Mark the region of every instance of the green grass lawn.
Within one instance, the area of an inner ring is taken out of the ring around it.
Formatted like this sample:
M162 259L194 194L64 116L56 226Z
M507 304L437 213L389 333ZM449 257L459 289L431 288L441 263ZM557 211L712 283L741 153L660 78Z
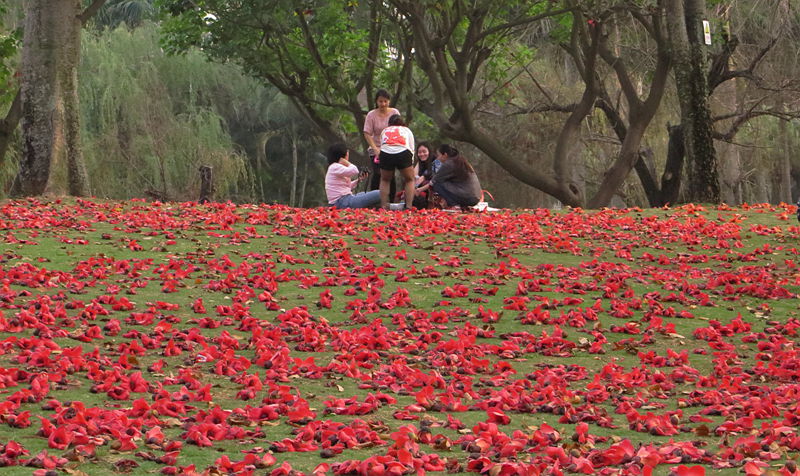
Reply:
M0 213L0 439L2 474L30 474L32 468L74 474L290 473L383 474L454 471L496 474L553 473L666 474L699 465L710 475L791 469L800 447L797 427L800 365L798 303L798 231L792 207L696 207L648 210L524 210L483 213L348 211L257 205L29 200L3 203ZM13 440L27 451L15 454Z

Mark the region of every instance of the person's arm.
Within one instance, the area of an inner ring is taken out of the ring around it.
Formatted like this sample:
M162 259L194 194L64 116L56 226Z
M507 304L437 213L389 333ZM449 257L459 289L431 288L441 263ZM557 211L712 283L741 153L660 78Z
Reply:
M371 134L369 132L365 131L364 132L364 136L368 144L370 149L374 152L374 155L378 156L380 152L380 148L379 145L376 145Z
M376 156L380 154L380 145L375 143L373 136L374 132L373 112L371 110L365 119L363 133L366 141L371 150L373 151Z
M334 176L341 176L349 178L353 178L359 174L358 167L351 163L346 159L340 159L340 161L331 165L329 168L329 173Z
M433 177L431 181L439 183L444 182L450 180L455 176L454 169L452 162L447 162L443 163L439 169Z
M342 166L337 173L348 178L351 180L350 185L350 189L354 190L362 178L357 166L353 164L346 159L343 158L337 163Z

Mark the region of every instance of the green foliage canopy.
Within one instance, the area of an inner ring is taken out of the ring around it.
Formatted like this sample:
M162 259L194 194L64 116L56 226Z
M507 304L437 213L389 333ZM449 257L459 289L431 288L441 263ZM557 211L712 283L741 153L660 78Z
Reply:
M362 89L371 96L375 74L399 75L396 47L382 42L382 13L375 4L346 0L297 2L281 0L258 0L247 2L204 0L189 3L181 0L156 0L163 14L164 44L167 50L174 53L184 52L193 47L200 47L205 54L218 61L233 61L242 65L249 74L273 85L286 95L318 126L326 139L338 138L337 128L355 132L363 120L364 106L357 100Z
M0 104L6 104L10 102L16 94L17 88L13 80L16 69L15 60L18 49L21 45L21 31L18 29L8 29L4 27L0 27ZM9 6L7 0L0 0L0 18L7 16Z

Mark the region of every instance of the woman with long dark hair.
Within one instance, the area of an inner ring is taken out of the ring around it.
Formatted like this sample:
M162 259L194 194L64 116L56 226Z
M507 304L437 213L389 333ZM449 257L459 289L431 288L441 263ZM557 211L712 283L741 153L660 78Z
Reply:
M419 142L416 147L416 151L413 164L415 176L415 181L418 186L431 179L433 172L432 164L433 158L432 149L427 142Z
M434 154L434 149L426 142L417 143L416 152L414 157L415 193L413 204L414 208L427 208L430 184L430 181L435 171L433 165L435 159Z
M457 149L447 144L443 144L437 149L438 157L442 164L431 180L431 187L441 198L445 200L448 206L459 206L463 207L474 206L480 201L481 185L473 168Z

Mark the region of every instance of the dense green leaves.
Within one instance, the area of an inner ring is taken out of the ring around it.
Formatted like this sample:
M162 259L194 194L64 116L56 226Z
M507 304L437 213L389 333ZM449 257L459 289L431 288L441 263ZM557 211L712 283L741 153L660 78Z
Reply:
M17 87L14 83L13 77L16 70L14 60L17 54L17 50L21 47L21 31L18 29L11 29L0 27L0 104L5 104L11 101L16 94ZM5 16L8 12L8 3L4 0L0 0L0 17Z
M164 17L164 44L169 52L180 53L198 45L210 57L220 61L233 61L242 65L248 73L279 88L282 92L292 97L299 106L311 114L320 127L330 126L332 122L342 120L358 122L362 107L356 99L362 88L369 90L375 69L394 69L393 46L381 42L379 18L368 2L354 2L349 0L306 2L300 5L293 1L267 0L240 2L213 0L198 1L193 8L187 8L181 0L159 0L158 5L169 14ZM349 111L350 117L342 116L342 111Z

